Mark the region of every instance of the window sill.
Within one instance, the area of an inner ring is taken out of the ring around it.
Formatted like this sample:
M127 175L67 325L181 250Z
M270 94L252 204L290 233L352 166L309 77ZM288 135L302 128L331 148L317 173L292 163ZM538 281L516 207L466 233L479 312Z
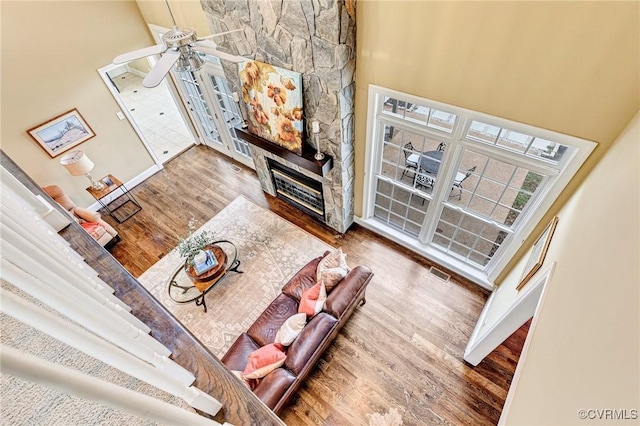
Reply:
M492 281L490 281L486 272L482 270L474 268L464 262L459 261L432 247L419 243L413 239L387 226L385 226L373 219L364 219L360 217L354 217L355 223L375 232L432 261L437 263L462 276L482 287L488 290L494 290L495 287Z

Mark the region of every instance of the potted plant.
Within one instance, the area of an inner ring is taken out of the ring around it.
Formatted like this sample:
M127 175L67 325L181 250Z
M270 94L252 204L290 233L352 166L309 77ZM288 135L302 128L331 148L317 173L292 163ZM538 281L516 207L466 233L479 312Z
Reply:
M193 219L188 222L188 228L189 232L185 238L180 238L177 246L178 254L185 259L185 271L189 277L200 290L201 286L197 284L209 281L219 268L217 268L220 248L214 245L215 237L211 231L205 230L195 234L195 220ZM209 267L199 273L196 267L196 260L203 263L204 259L208 259Z

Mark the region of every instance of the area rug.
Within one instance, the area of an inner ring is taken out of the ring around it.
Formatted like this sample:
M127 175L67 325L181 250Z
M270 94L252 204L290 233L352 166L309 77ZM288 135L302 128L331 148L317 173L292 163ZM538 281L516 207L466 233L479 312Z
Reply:
M178 304L168 296L168 280L176 269L184 262L174 250L137 278L160 302L216 356L222 357L238 336L249 327L280 292L282 287L302 266L332 247L305 231L265 209L240 196L197 231L211 230L218 239L227 239L235 244L239 252L241 275L231 271L205 295L208 312L194 303Z

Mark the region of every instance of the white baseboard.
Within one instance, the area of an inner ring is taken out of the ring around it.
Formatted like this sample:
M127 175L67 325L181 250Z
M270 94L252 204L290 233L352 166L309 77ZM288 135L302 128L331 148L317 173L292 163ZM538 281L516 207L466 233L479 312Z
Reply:
M123 182L125 187L130 191L136 186L144 181L154 174L163 169L157 165L154 165L132 179L126 182ZM117 190L102 199L103 203L107 204L119 197L119 196L123 194L121 190ZM97 201L91 205L86 208L92 211L97 211L103 206Z
M141 71L134 68L129 67L127 63L126 70L126 71L135 75L139 76L143 78L147 76L147 74L146 74Z

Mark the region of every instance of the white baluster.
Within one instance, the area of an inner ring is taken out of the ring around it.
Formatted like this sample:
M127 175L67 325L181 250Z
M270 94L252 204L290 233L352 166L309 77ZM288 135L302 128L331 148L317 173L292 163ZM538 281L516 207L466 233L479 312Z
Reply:
M48 312L36 305L32 304L5 290L0 289L0 294L2 298L2 311L20 321L47 334L52 337L136 378L181 398L185 399L190 396L189 387L195 379L191 373L171 360L166 360L163 371L160 370L112 344L96 336L76 325ZM214 415L217 413L208 413Z
M154 353L164 356L170 355L170 351L159 342L117 315L91 298L79 304L69 300L51 289L48 284L42 282L14 265L3 258L0 262L0 275L13 285L73 320L97 334L148 362L154 361Z
M114 295L108 292L103 292L85 284L86 279L70 273L64 268L64 264L60 263L50 264L41 258L33 258L30 251L21 250L13 245L21 243L11 230L3 230L3 239L0 245L5 259L32 275L36 276L42 281L50 283L52 291L57 291L63 296L80 303L90 298L96 302L117 312L132 324L147 333L151 330L143 323L137 319L133 319L129 314L130 308Z
M140 393L121 387L55 364L7 346L2 345L0 349L0 367L3 373L12 375L25 380L41 384L76 396L106 404L116 409L130 413L146 419L150 419L161 424L180 424L189 425L220 426L217 422Z

